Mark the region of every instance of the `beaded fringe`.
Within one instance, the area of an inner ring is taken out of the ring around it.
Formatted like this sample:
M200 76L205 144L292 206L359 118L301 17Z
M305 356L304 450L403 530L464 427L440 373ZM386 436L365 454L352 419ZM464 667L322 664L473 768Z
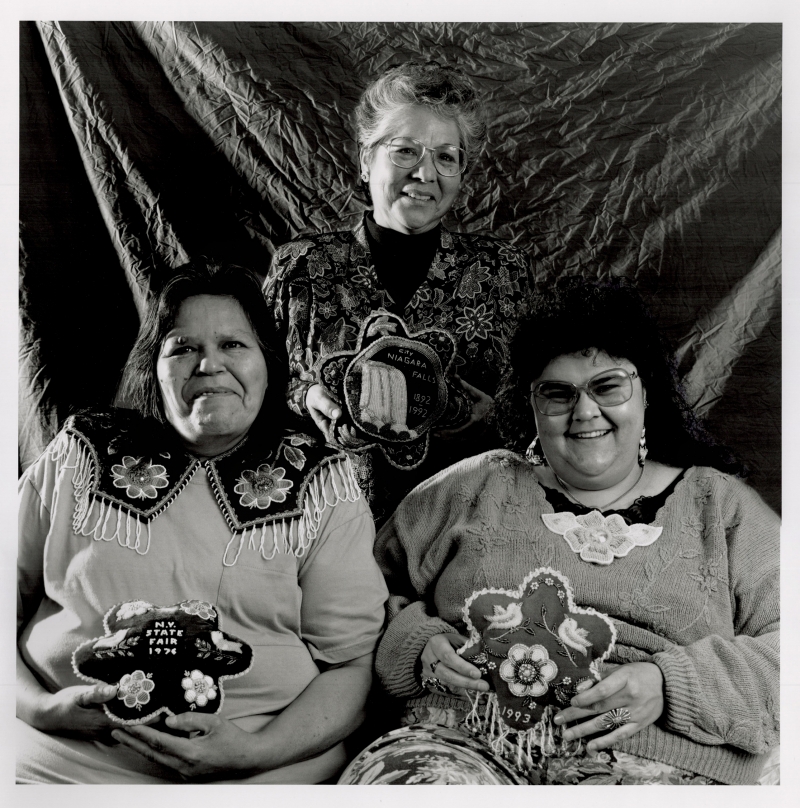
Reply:
M303 512L298 516L276 520L239 531L234 530L223 555L223 563L226 567L235 565L244 546L270 561L279 551L301 559L316 538L326 508L334 507L340 502L356 502L361 495L350 458L346 458L325 465L317 471L308 483L303 502ZM92 495L96 479L98 464L90 448L73 436L63 432L51 445L48 451L63 473L72 470L75 502L73 529L77 535L90 536L96 541L117 541L119 545L144 555L149 551L151 538L150 521L166 509L184 488L188 481L146 522L142 522L138 515ZM75 464L66 465L73 448ZM327 469L327 488L322 480Z
M60 473L73 469L72 479L76 504L73 515L73 530L77 535L90 536L96 541L117 541L121 547L131 549L144 556L149 550L151 534L149 521L143 525L138 516L91 496L97 473L97 462L90 449L83 443L67 433L62 433L54 442L49 450L52 458L61 465ZM67 460L74 447L75 459L74 465L67 465Z
M471 708L464 720L463 725L470 734L479 738L489 745L493 752L514 765L520 772L525 773L536 768L536 757L575 756L581 751L582 742L567 742L560 739L560 731L553 723L554 709L550 706L546 706L538 722L532 728L522 731L513 729L504 723L501 717L496 693L476 693L465 691L471 703Z

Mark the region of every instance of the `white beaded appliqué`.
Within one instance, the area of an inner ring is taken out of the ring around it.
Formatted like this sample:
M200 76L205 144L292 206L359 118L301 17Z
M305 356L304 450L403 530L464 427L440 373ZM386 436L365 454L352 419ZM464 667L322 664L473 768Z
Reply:
M663 531L663 527L640 524L628 525L619 514L612 514L606 517L596 509L587 514L577 516L570 512L542 514L542 519L547 528L553 532L564 537L571 549L578 554L582 560L599 565L610 565L616 557L625 557L635 546L647 546L655 542Z

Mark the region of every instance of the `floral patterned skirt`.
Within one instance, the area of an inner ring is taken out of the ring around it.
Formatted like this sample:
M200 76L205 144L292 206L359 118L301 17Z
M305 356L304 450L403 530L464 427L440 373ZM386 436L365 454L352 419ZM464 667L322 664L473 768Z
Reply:
M502 755L462 729L463 711L417 705L408 709L403 720L404 727L381 736L355 758L342 775L339 784L473 784L618 785L669 784L680 785L719 785L717 781L666 764L610 749L589 756L583 747L577 754L563 757L534 757L532 766L513 766L514 751L510 748Z
M338 785L503 785L526 784L526 780L515 771L514 767L492 753L486 745L457 730L433 725L416 725L391 731L374 741L349 764L338 781Z

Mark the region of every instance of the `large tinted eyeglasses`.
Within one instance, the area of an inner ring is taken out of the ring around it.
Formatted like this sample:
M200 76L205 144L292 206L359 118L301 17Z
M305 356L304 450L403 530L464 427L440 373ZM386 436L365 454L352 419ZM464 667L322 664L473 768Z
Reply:
M621 368L606 370L589 380L585 385L577 386L568 382L547 380L540 382L533 388L532 393L536 408L542 415L555 416L571 412L577 401L581 391L585 391L590 398L602 407L617 406L630 400L633 392L632 380L638 376L637 371L629 372Z
M383 144L387 149L391 162L395 165L402 168L412 168L419 164L424 158L426 151L431 152L436 170L442 176L456 176L466 171L466 151L454 145L446 144L431 148L420 141L412 138L397 137Z

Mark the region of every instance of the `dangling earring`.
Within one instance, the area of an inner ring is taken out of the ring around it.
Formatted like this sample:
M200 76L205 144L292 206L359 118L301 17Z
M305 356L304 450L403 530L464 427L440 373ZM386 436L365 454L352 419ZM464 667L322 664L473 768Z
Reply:
M530 445L527 447L525 455L528 462L535 466L547 465L546 458L536 453L536 448L538 440L538 435L536 435Z
M644 467L648 451L646 444L645 433L645 429L643 426L641 437L639 442L638 457L638 462L640 466Z

